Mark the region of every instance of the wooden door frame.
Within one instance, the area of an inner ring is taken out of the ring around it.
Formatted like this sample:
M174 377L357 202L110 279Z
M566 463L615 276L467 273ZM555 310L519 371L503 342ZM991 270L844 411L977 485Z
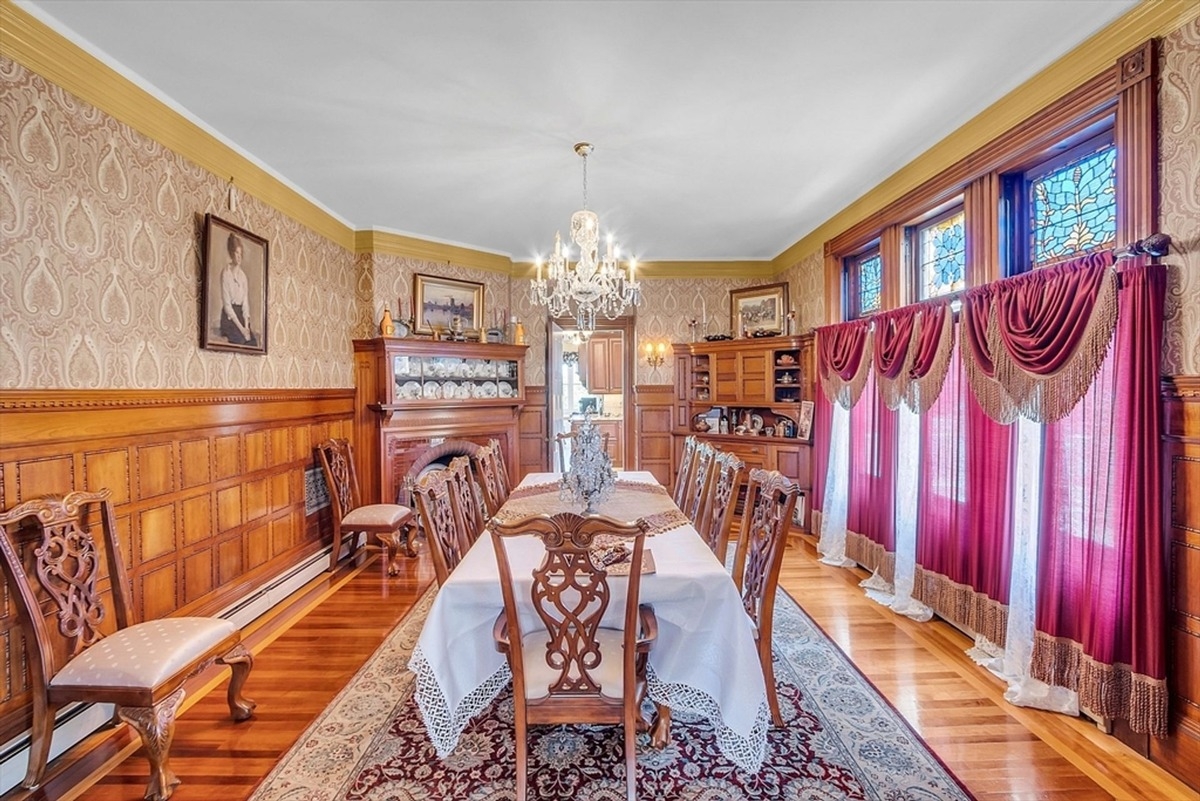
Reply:
M623 408L622 430L624 461L623 470L637 469L631 462L634 453L633 418L635 393L633 384L636 371L637 348L635 336L636 332L636 312L613 320L597 319L595 332L619 331L624 333L624 345L622 357L622 368L623 384L622 388ZM565 331L579 331L575 318L547 316L547 332L544 356L547 373L547 399L545 415L545 431L552 432L553 420L553 399L550 395L553 385L549 378L552 361L554 324ZM548 436L546 446L547 465L553 465L552 439Z

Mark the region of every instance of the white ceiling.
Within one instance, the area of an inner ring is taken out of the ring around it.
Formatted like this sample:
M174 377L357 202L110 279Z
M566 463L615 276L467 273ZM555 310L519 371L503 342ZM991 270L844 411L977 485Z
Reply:
M589 204L626 250L646 261L771 259L983 109L1134 5L1136 0L897 0L554 2L368 2L364 0L39 0L23 5L173 104L355 228L396 231L527 259L547 252L582 200L580 161L571 146L582 139L596 144L589 165Z

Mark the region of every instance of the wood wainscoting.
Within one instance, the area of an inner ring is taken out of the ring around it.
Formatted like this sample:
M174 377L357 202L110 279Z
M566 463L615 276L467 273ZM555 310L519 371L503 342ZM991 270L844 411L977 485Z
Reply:
M650 471L661 485L670 488L672 484L672 421L674 393L674 384L660 385L639 385L635 387L633 420L635 446L632 459L627 461L631 469Z
M548 391L546 386L525 386L526 402L519 415L519 456L517 468L518 480L529 472L546 472L550 470L548 416Z
M1150 757L1200 791L1200 376L1171 376L1163 381L1164 420L1163 439L1164 520L1168 542L1168 666L1171 718L1170 736L1165 739L1150 738Z
M0 501L6 510L34 496L110 488L133 590L134 612L140 620L175 614L215 614L329 544L328 506L306 514L306 471L315 467L313 447L324 438L353 434L354 390L229 391L105 390L0 391ZM0 645L4 653L0 723L0 743L28 729L30 694L23 637L5 583L0 616ZM317 467L318 493L323 497L324 484Z

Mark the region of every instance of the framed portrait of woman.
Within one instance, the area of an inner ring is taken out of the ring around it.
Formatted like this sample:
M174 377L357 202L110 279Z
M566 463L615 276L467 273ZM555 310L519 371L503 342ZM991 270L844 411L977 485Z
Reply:
M202 348L255 354L267 354L269 244L267 240L209 213L205 218L201 280L200 343Z

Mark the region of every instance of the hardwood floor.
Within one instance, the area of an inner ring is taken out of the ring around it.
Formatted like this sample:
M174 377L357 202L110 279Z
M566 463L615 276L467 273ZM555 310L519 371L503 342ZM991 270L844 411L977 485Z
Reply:
M980 801L1136 799L1140 801L1187 801L1200 796L1111 737L1105 736L1090 722L1011 706L1002 701L1003 686L963 655L969 640L945 622L915 624L867 600L856 584L866 574L819 565L808 541L788 549L781 582L905 717ZM432 568L426 558L401 563L404 573L388 579L374 554L359 564L313 583L282 610L256 623L246 635L257 659L246 692L259 703L255 718L241 725L230 722L219 675L210 680L180 717L172 752L172 765L184 781L174 795L175 801L237 801L246 797L432 582ZM35 801L133 801L142 797L148 765L124 727L101 734L74 750L87 755L57 760L55 777L36 793L15 792L5 798Z

